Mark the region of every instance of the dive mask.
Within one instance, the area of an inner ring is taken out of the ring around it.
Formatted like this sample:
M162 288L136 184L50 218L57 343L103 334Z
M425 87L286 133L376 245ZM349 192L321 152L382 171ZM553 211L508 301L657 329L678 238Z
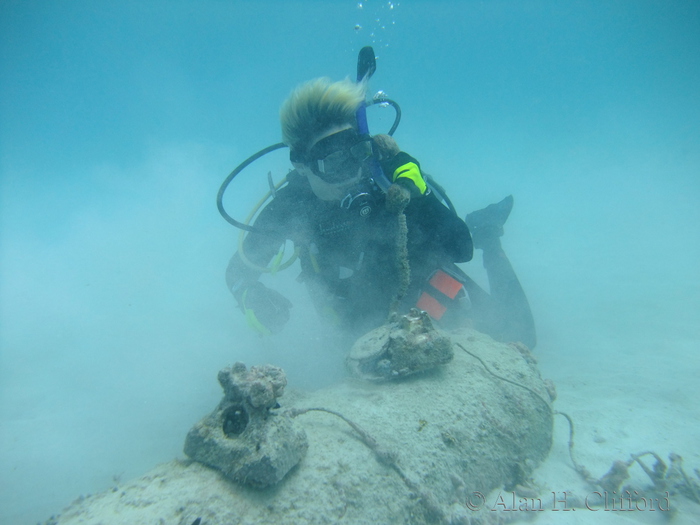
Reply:
M290 161L294 164L300 163L308 166L311 171L327 183L340 183L356 175L360 165L372 155L372 144L370 138L361 136L352 127L328 136L319 141L305 154L295 150L290 150Z

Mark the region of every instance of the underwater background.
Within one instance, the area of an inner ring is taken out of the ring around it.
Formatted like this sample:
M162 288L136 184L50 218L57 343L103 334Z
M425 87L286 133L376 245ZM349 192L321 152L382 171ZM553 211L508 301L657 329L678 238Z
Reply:
M683 455L688 472L700 467L700 270L700 3L696 1L296 1L82 1L64 2L4 0L0 4L0 523L27 524L46 519L81 494L101 491L182 454L185 433L221 396L216 371L236 361L282 366L292 388L321 388L341 379L343 355L327 346L295 267L265 281L295 302L289 327L280 335L261 340L249 329L224 284L224 269L237 244L238 232L218 215L214 198L223 179L243 159L280 139L277 110L293 86L317 76L354 77L358 50L372 44L378 61L369 94L382 90L400 104L404 115L394 138L444 186L461 215L513 194L516 202L502 241L530 300L537 325L539 366L559 387L558 407L590 425L581 436L606 435L581 456L605 471L612 461L646 449ZM282 151L245 170L232 184L225 202L232 216L243 219L266 190L268 170L279 180L289 167ZM370 131L383 133L392 125L392 109L370 108ZM483 282L479 257L462 268ZM566 429L557 425L556 448L566 449Z

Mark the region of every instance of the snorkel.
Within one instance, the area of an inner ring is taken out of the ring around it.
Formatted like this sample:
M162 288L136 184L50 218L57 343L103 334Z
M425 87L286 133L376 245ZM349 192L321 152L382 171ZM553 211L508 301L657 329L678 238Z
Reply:
M361 49L358 55L357 74L357 82L367 82L376 70L376 59L372 46L366 46ZM391 183L382 171L375 151L369 161L370 171L372 178L385 194ZM370 138L366 112L367 103L363 102L357 110L356 115L357 124L359 134ZM401 116L397 108L397 117Z

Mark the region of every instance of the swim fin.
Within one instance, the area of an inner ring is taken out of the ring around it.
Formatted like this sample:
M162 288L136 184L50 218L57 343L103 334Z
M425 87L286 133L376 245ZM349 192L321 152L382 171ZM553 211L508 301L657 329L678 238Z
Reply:
M503 227L511 212L514 202L512 194L508 196L498 203L491 204L485 208L466 214L465 221L471 233L475 249L482 249L497 242L504 232Z

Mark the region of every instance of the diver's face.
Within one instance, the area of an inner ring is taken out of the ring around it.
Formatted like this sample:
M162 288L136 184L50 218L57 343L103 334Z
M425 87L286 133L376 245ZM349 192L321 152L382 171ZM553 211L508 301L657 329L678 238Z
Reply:
M350 125L333 127L320 134L311 141L311 145L304 153L290 152L292 163L299 173L308 178L312 190L319 199L327 201L341 201L353 186L357 185L362 176L362 169L364 161L371 155L371 142L360 138L357 133Z

